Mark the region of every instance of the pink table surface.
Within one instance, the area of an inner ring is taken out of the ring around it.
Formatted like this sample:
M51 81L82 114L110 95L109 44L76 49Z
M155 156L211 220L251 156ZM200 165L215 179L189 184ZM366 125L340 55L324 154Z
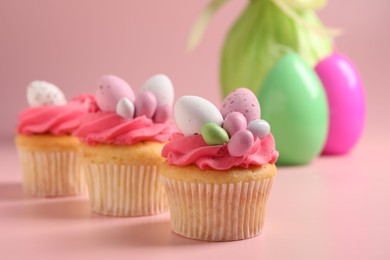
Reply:
M187 239L174 234L170 230L168 213L156 216L132 218L115 218L101 216L91 213L86 197L51 199L35 199L23 195L21 184L21 175L15 148L12 143L1 143L0 151L0 259L240 259L390 259L390 202L389 198L390 182L387 153L385 149L389 142L387 137L378 137L364 138L352 153L343 157L321 157L308 166L280 168L269 201L264 232L257 238L235 242L204 242Z

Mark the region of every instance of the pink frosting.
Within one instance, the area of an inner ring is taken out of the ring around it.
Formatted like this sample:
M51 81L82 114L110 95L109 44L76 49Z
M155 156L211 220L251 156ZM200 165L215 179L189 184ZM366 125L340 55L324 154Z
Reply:
M235 167L247 168L252 165L257 166L263 165L269 163L275 163L279 155L275 148L275 142L272 133L262 139L256 138L252 147L247 154L241 157L234 157L229 154L227 144L210 146L206 144L201 135L193 135L185 137L181 134L176 134L173 137L171 142L165 145L162 151L162 156L166 157L169 164L180 166L195 165L204 170L208 169L225 170Z
M82 116L92 112L96 112L98 110L95 98L91 95L81 95L76 97L68 103L64 105L56 105L32 107L27 109L19 114L18 119L19 119L19 123L17 127L17 132L24 135L43 134L62 135L71 134L74 130L80 126Z
M131 120L123 118L112 112L100 112L95 114L90 114L84 117L81 125L74 133L80 140L90 145L101 144L107 144L130 145L142 141L149 141L164 142L170 140L173 133L177 131L172 122L169 121L165 123L155 123L150 119L144 116L137 117Z

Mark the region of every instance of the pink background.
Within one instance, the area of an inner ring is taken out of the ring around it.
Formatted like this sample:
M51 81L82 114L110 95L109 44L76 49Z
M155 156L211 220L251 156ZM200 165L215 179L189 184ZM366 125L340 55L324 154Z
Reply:
M104 73L112 73L125 78L136 90L152 73L163 72L168 74L175 84L177 96L192 94L204 96L215 102L220 100L218 81L219 52L226 30L245 4L244 0L232 0L214 19L198 49L191 53L184 51L189 31L195 18L208 0L144 0L140 1L118 0L103 1L35 0L0 0L0 138L4 139L0 146L0 259L247 259L390 259L390 218L388 154L390 139L388 134L390 105L389 94L390 0L331 0L327 8L320 12L326 25L343 28L346 33L337 39L337 49L351 58L360 70L366 86L368 116L364 137L348 156L318 158L310 164L302 167L279 167L267 210L264 233L259 237L244 241L228 243L206 243L183 238L172 233L169 226L169 214L138 218L109 218L92 213L85 197L50 199L34 199L23 194L21 184L22 177L15 146L12 142L18 112L27 107L24 87L33 79L43 79L59 85L68 97L84 92L93 92L97 78Z
M171 77L175 85L177 97L186 94L192 94L204 96L217 103L220 99L218 76L219 54L225 32L247 1L241 0L232 1L218 13L212 22L200 46L194 51L190 53L185 49L189 31L195 19L208 0L187 1L180 0L108 1L95 1L91 0L75 1L58 0L12 1L0 0L0 86L1 90L0 115L0 137L13 138L18 112L27 107L25 92L26 84L35 79L43 79L54 83L62 88L68 98L82 92L93 92L97 78L106 73L116 74L128 81L133 88L137 90L147 77L162 71ZM352 59L361 71L366 87L368 106L368 132L385 130L383 112L389 108L387 98L390 93L387 81L389 66L390 26L390 2L386 0L367 1L363 0L332 0L320 14L326 25L343 28L345 33L337 39L337 48Z

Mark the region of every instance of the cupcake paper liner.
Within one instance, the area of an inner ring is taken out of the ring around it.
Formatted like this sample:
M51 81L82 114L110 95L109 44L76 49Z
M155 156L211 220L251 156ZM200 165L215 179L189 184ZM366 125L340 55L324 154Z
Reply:
M212 241L225 241L240 240L250 238L259 235L262 230L267 200L272 186L273 178L268 178L260 180L248 182L242 182L227 184L217 184L195 183L173 179L163 176L162 177L166 190L170 205L171 225L173 231L178 234L193 239Z
M129 165L103 164L85 163L84 166L92 210L101 214L115 216L140 216L158 214L168 210L168 204L163 185L158 173L159 165Z
M36 151L19 148L19 157L22 164L23 178L23 188L26 193L38 197L56 197L82 194L86 192L86 188L84 178L81 172L81 168L79 162L79 153L75 151Z

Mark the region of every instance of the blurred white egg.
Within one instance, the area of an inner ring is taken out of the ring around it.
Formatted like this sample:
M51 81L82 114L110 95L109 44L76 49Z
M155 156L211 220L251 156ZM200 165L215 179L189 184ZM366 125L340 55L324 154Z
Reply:
M173 104L174 96L174 91L172 83L170 79L165 75L161 74L157 74L148 79L144 84L142 88L142 91L149 91L153 93L157 100L157 106L167 105L167 104L171 106Z
M219 110L209 101L203 98L196 96L183 96L176 101L174 109L174 113L176 124L179 130L186 136L194 134L200 134L203 126L207 123L214 123L222 127L223 122L223 118Z
M44 81L32 81L27 87L27 99L29 106L34 107L34 106L57 105L63 105L67 103L66 99L62 91L58 87L51 83Z
M261 139L267 137L270 132L270 126L268 122L264 120L260 119L252 121L248 124L247 128L253 135Z
M116 109L116 113L120 116L127 119L132 119L134 116L135 111L135 107L133 102L127 98L121 98L117 104Z

